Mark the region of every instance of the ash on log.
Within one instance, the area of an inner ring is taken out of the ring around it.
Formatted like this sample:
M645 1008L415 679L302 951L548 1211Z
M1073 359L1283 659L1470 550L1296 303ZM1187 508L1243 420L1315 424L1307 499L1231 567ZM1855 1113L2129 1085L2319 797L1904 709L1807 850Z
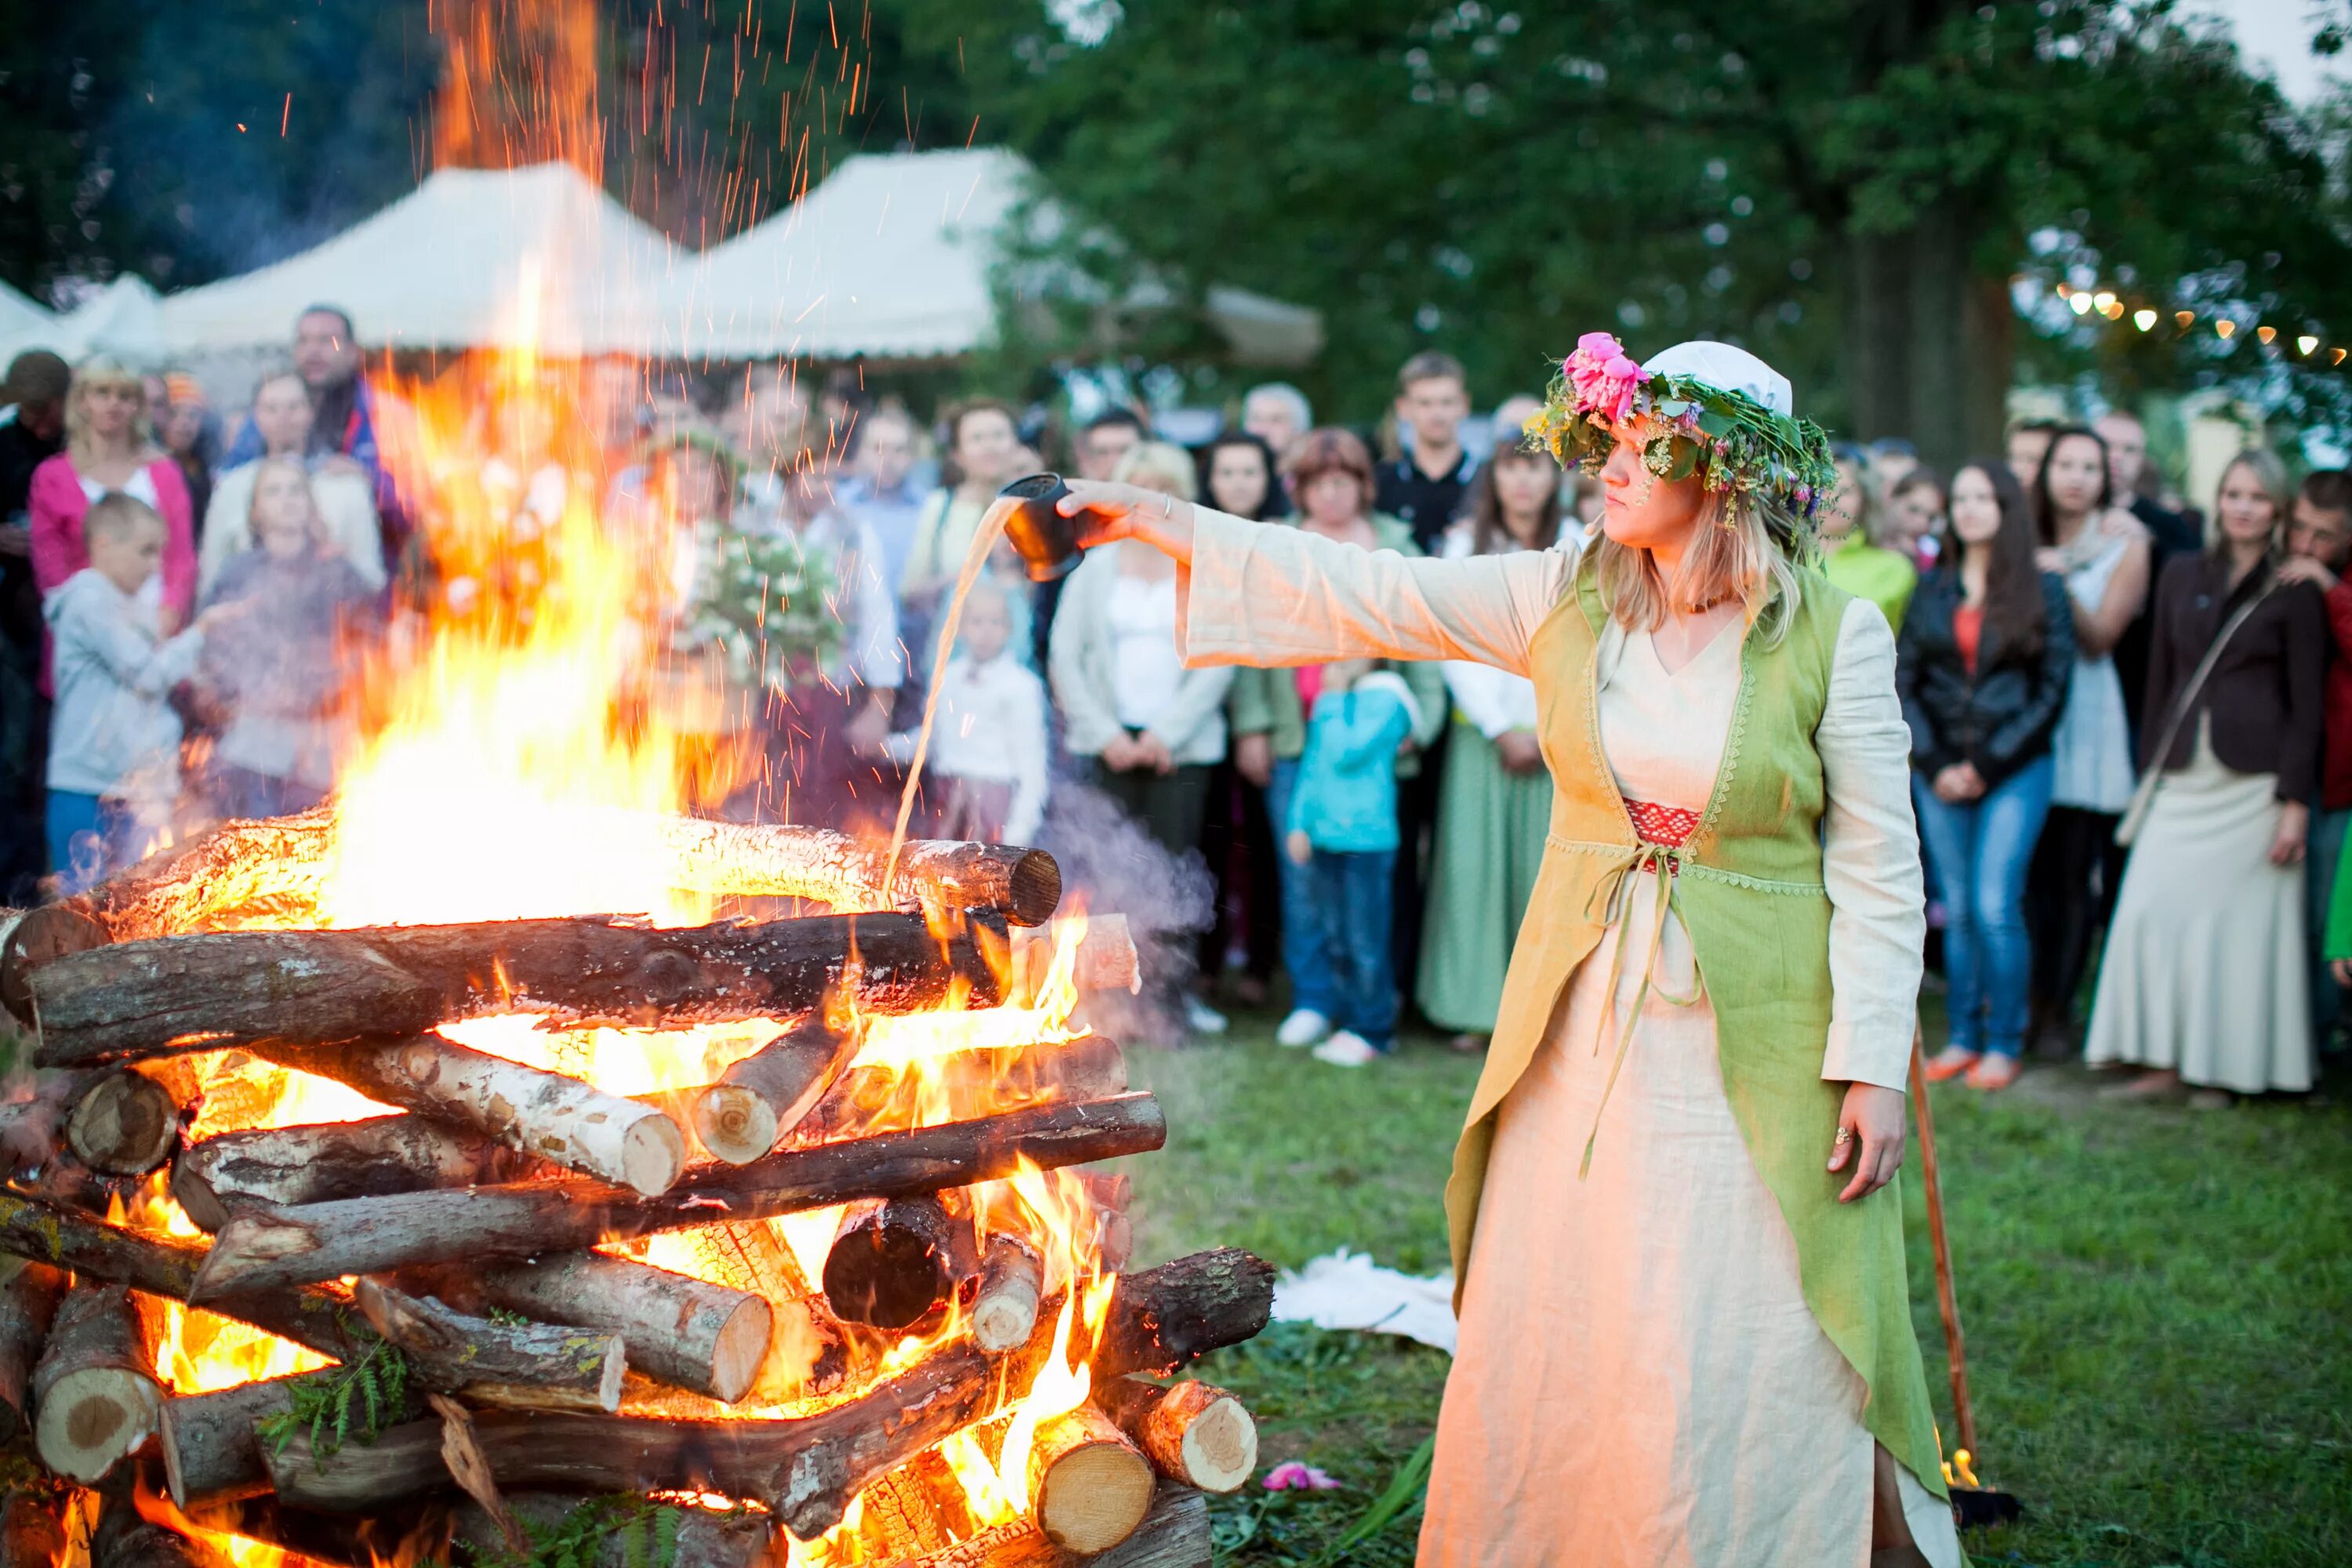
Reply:
M1211 1385L1187 1380L1166 1387L1134 1378L1116 1378L1093 1386L1090 1397L1134 1442L1164 1478L1207 1492L1228 1493L1238 1489L1255 1471L1258 1449L1255 1419L1236 1395Z
M694 1128L704 1147L721 1161L741 1165L773 1152L781 1140L816 1105L856 1054L865 1034L861 1025L837 1029L827 1024L821 1011L814 1013L766 1046L727 1067L718 1082L701 1090L693 1110Z
M226 916L299 918L313 912L333 850L333 806L327 805L288 817L228 820L186 844L159 852L85 893L51 907L92 923L107 942L132 942L202 929Z
M534 1323L511 1324L459 1313L431 1298L415 1298L374 1279L361 1279L354 1287L354 1302L378 1334L410 1358L424 1387L510 1409L610 1412L616 1411L627 1357L623 1339L614 1334Z
M82 1066L270 1040L306 1045L420 1033L444 1022L490 1013L536 1012L572 1021L666 1027L806 1014L835 1001L871 1015L928 1010L966 988L975 1005L995 1005L1001 991L977 932L1001 943L980 915L942 937L916 914L879 913L658 930L588 917L433 926L217 932L158 938L54 958L31 973L41 1066Z
M1155 1149L1165 1141L1165 1120L1149 1093L1105 1100L1048 1103L989 1118L789 1150L743 1166L698 1168L665 1194L650 1196L601 1183L537 1182L322 1204L236 1217L222 1228L196 1279L197 1300L434 1262L529 1258L727 1219L757 1219L874 1197L912 1196L1012 1174L1024 1161L1046 1170Z
M70 1291L59 1305L29 1384L37 1411L35 1447L43 1463L55 1472L87 1485L96 1484L154 1430L163 1394L152 1374L149 1336L139 1309L121 1286L89 1286Z
M362 1121L230 1132L192 1143L183 1150L174 1166L173 1194L194 1222L207 1232L217 1231L236 1211L265 1206L284 1206L523 1179L544 1173L542 1163L479 1134L446 1127L417 1115L388 1115Z
M999 1233L987 1237L970 1318L971 1341L977 1347L989 1354L1005 1353L1027 1342L1034 1331L1042 1301L1043 1270L1040 1255L1027 1240L1013 1235Z
M1037 926L1051 918L1062 897L1062 874L1052 856L1038 849L946 840L908 840L902 845L892 891L883 888L889 872L887 845L869 845L834 831L780 825L743 825L675 816L663 824L676 887L714 894L792 897L823 901L839 910L888 910L917 901L950 909L1000 910L1013 925Z
M572 1252L530 1263L503 1264L465 1270L469 1283L484 1301L501 1309L619 1337L635 1369L667 1384L731 1404L750 1391L765 1358L773 1331L773 1308L761 1297L644 1264L592 1252Z
M30 1391L33 1369L39 1361L58 1305L68 1285L64 1273L41 1264L27 1264L0 1287L0 1443L12 1442L30 1423L33 1408Z
M667 1114L653 1106L604 1092L580 1079L513 1062L457 1044L436 1033L399 1041L354 1041L341 1045L298 1046L278 1041L259 1041L254 1048L288 1066L340 1081L374 1100L470 1127L515 1149L647 1194L662 1194L675 1183L686 1165L685 1134Z
M977 1266L973 1222L968 1208L953 1213L938 1194L928 1194L886 1200L869 1200L847 1205L823 1271L823 1292L834 1314L842 1321L890 1331L908 1328L947 1298Z

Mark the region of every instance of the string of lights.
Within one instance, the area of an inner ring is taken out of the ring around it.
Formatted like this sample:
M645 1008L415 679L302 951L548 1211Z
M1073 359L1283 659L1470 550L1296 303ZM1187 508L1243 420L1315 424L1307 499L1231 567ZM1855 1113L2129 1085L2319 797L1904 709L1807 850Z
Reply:
M2128 316L2132 325L2143 334L2156 330L2168 313L2148 306L2133 307L2112 289L2076 288L2059 281L2053 292L2079 318L2095 314L2110 321L2122 321ZM2210 324L2217 338L2225 342L2235 342L2242 328L2240 321L2221 313L2201 318L2198 311L2183 309L2168 312L2173 331L2183 336L2200 329L2200 321ZM2292 340L2295 354L2306 360L2324 353L2330 366L2341 365L2352 351L2344 346L2324 345L2321 337L2307 332L2295 334ZM2263 345L2269 346L2281 337L2280 330L2273 325L2256 323L2251 334Z

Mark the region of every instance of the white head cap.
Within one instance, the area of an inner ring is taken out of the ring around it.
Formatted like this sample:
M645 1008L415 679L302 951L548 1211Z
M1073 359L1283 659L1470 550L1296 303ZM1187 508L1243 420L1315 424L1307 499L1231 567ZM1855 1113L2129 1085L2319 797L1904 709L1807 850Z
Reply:
M1741 348L1713 341L1690 341L1674 346L1654 356L1642 368L1653 375L1687 376L1725 391L1742 393L1770 412L1784 416L1793 416L1793 392L1790 381L1756 355Z

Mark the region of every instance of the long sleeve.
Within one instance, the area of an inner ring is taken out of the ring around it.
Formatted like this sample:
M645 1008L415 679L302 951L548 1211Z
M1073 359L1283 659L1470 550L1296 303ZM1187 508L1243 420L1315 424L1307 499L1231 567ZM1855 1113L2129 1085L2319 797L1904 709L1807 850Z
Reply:
M1528 644L1570 581L1575 558L1563 549L1448 560L1367 551L1289 527L1254 523L1197 506L1193 558L1180 578L1178 644L1188 663L1297 666L1350 657L1473 660L1528 675Z
M249 519L254 469L248 466L226 472L219 478L208 502L198 553L198 600L201 605L212 602L226 567L234 557L251 546Z
M1832 907L1829 942L1833 1000L1822 1078L1870 1083L1900 1090L1906 1088L1920 980L1926 928L1922 867L1909 788L1909 735L1894 691L1895 640L1884 616L1868 601L1854 601L1843 616L1822 720L1815 732L1827 793L1822 874Z
M1174 699L1147 731L1163 742L1178 761L1193 760L1193 755L1203 749L1202 739L1205 730L1221 720L1223 707L1235 674L1232 668L1188 668L1178 684Z
M1921 616L1906 616L1903 628L1898 634L1895 678L1898 705L1909 733L1911 767L1930 781L1955 759L1940 742L1933 721L1921 700L1919 690L1923 660L1928 656L1924 646Z
M2168 563L2154 590L2145 703L2138 745L2140 770L2168 769L2167 760L2154 753L2169 725L2178 689L2198 661L2181 659L2172 622L2176 617L2176 603L2191 594L2200 562L2197 556L2183 556Z
M1486 739L1493 740L1517 727L1508 710L1502 682L1513 679L1487 665L1460 660L1445 660L1441 669L1453 702L1466 721Z
M1042 824L1048 786L1047 733L1045 685L1031 672L1007 662L997 677L1007 691L1008 726L1006 747L1013 771L1013 797L1005 820L1005 837L1013 844L1034 843Z
M44 461L35 471L28 496L30 552L36 584L43 595L53 593L88 563L86 546L79 529L89 505L67 458L61 454Z
M160 510L165 524L165 538L161 564L164 604L184 621L194 613L197 585L197 564L192 499L178 468L167 459L160 459L147 468L161 504Z
M1065 745L1074 755L1098 756L1111 740L1124 733L1108 697L1103 667L1108 653L1097 646L1108 574L1117 569L1107 552L1087 561L1067 580L1050 633L1048 661L1053 697L1064 721Z
M848 651L850 666L859 681L870 689L896 689L905 683L905 658L899 636L897 599L883 578L883 553L870 526L860 520L851 520L849 531L849 623L855 631L855 642Z
M2045 573L2039 578L2045 598L2045 637L2035 668L2032 698L2028 703L1998 727L1985 742L1977 770L1990 789L2014 774L2022 762L2040 755L2057 722L2069 695L2076 649L2067 596L2062 579Z
M2310 803L2317 798L2321 781L2321 759L2324 748L2324 689L2328 636L2326 615L2316 588L2298 584L2284 590L2284 719L2280 738L2277 798L2283 802Z
M1228 715L1231 731L1235 737L1265 733L1273 728L1273 718L1266 683L1274 678L1268 671L1245 668L1236 669L1228 698Z
M202 634L193 627L160 643L121 614L100 607L105 603L95 594L84 595L84 602L58 617L54 626L62 657L68 648L84 649L121 684L147 696L159 696L193 673L205 647Z

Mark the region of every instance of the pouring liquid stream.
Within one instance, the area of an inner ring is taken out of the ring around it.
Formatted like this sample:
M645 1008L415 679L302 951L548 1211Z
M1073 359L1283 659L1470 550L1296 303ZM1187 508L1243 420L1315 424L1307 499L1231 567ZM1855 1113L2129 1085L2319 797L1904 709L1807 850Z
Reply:
M944 676L956 638L966 597L978 578L1004 528L1005 520L1020 504L1016 499L1000 497L991 504L974 532L940 623L917 742L903 788L887 857L882 891L886 903L892 894L896 872L926 762Z

